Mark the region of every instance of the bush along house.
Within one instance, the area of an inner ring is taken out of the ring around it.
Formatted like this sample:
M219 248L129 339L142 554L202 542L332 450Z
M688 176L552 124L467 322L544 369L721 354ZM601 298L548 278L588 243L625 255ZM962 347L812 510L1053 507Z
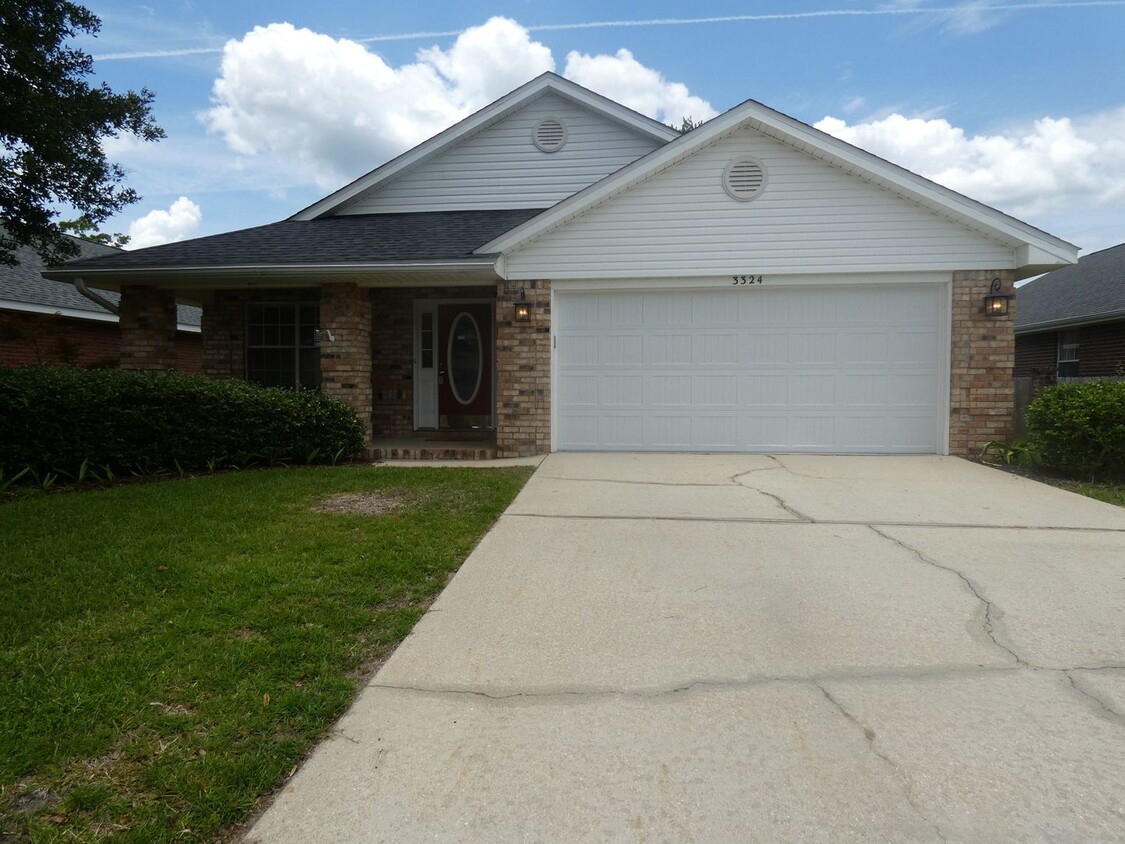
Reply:
M48 271L49 278L120 290L124 367L163 369L171 364L175 297L203 302L204 368L212 376L296 387L320 387L359 411L372 454L456 453L519 456L558 450L793 452L971 454L1006 434L1011 420L1015 280L1076 262L1077 247L749 100L684 135L555 75L545 74L286 220L251 229L76 262Z

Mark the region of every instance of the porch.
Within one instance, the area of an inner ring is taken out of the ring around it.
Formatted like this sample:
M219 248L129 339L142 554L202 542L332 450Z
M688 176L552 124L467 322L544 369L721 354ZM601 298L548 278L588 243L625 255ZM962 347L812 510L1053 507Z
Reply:
M373 441L373 457L374 461L391 460L460 460L469 461L494 459L498 456L496 431L480 432L426 432L407 437L376 437Z

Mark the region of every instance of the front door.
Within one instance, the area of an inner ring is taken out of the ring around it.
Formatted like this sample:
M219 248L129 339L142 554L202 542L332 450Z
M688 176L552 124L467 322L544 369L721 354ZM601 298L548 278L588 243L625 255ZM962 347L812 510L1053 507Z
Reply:
M454 429L487 428L492 426L492 352L493 340L492 321L493 305L489 303L451 303L438 306L438 333L437 337L438 367L438 408L441 427Z

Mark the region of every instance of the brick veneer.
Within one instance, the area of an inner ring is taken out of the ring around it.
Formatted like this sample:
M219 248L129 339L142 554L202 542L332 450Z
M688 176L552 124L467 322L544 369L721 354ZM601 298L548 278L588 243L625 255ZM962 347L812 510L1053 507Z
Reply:
M500 457L526 456L548 452L550 448L550 399L551 321L549 281L514 282L502 281L497 284L496 320L497 400L497 452ZM521 291L531 304L531 321L514 322L514 303L520 299Z
M356 411L364 425L364 441L369 457L373 451L372 410L372 302L369 290L350 283L334 283L321 286L320 323L324 333L321 348L321 387L323 392L339 399Z
M126 285L121 288L119 308L119 323L121 332L120 365L121 369L142 370L166 370L175 368L177 356L176 351L176 310L174 290L138 285Z
M984 299L994 278L1000 278L1003 292L1014 295L1013 271L961 271L953 273L951 359L950 419L949 447L951 455L974 456L991 440L1004 440L1010 437L1013 400L1013 384L1015 299L1011 300L1010 314L1001 318L986 317L983 308Z

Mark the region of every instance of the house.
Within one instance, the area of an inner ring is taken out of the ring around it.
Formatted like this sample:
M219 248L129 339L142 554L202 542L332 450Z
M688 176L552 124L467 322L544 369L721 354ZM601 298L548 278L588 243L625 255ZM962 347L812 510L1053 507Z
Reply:
M1019 306L1015 325L1016 345L1015 373L1017 377L1028 377L1039 383L1052 383L1059 378L1125 376L1125 243L1084 256L1075 264L1052 271L1020 287L1018 296Z
M25 365L64 364L82 366L117 366L120 354L121 336L115 311L120 294L106 290L92 290L93 299L82 294L72 285L56 283L43 278L44 263L32 247L15 249L16 266L0 266L0 365L19 366ZM175 335L175 368L190 372L202 371L202 349L199 308L182 305L177 309ZM119 249L73 238L82 260L121 254Z
M1006 307L1015 281L1076 261L1072 245L750 100L684 135L553 74L545 74L286 220L265 226L67 264L46 274L122 291L123 366L162 368L170 363L174 296L188 294L203 301L204 369L212 375L323 389L353 406L364 421L371 450L397 437L455 441L492 433L500 457L564 450L735 451L970 454L1008 432L1012 403L1013 315Z

